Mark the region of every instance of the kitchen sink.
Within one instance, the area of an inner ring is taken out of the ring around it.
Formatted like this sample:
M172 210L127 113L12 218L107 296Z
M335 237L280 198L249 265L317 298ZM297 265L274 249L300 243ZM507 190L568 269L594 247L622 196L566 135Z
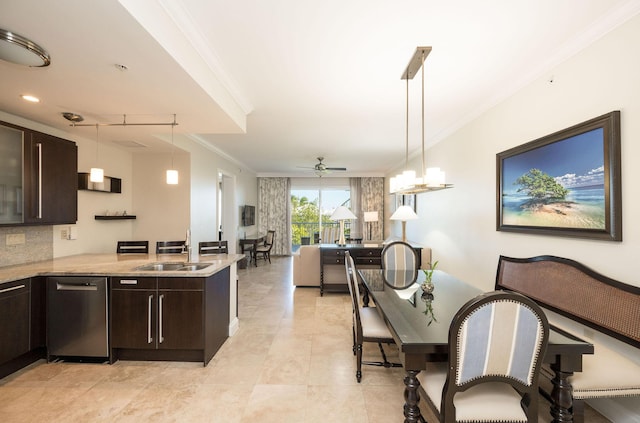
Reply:
M146 271L194 271L203 269L210 266L212 263L199 263L177 262L161 262L157 263L152 263L140 266L135 268L135 270Z

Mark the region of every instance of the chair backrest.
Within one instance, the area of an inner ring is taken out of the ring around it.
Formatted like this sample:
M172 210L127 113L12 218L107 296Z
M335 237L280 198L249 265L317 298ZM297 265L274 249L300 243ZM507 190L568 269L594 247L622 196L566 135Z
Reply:
M444 419L451 419L455 412L453 399L456 393L481 383L497 381L507 383L523 395L530 421L537 421L537 417L538 376L547 345L549 333L549 325L545 314L535 302L521 294L508 291L493 291L479 296L466 303L458 312L451 323L449 334L449 370L443 393L441 408Z
M382 258L382 268L386 270L405 270L418 269L420 265L417 253L411 245L402 241L396 241L388 244L384 247L381 254Z
M269 246L273 245L275 238L275 230L268 230L265 238L265 242L264 245Z
M225 254L229 253L228 252L228 241L206 241L204 242L199 242L199 255Z
M345 253L345 266L346 274L352 305L354 328L356 335L359 339L362 337L362 330L360 316L360 294L358 280L354 261L348 250Z
M184 240L180 241L156 241L156 254L180 254L184 252L185 242Z
M148 254L149 250L149 241L117 241L117 254L127 254L131 253L142 254Z

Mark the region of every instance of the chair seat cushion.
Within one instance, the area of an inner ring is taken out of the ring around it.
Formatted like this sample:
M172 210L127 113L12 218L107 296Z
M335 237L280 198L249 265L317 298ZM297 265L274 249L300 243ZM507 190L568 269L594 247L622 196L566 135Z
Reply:
M391 338L391 334L383 319L378 312L375 307L361 307L360 310L361 325L364 338Z
M266 252L270 250L270 247L268 246L259 246L254 249L258 252Z
M527 417L520 404L521 396L508 384L496 382L489 382L472 387L464 392L458 393L454 399L454 403L456 410L456 422L527 422ZM429 363L427 369L419 374L418 378L425 392L435 406L440 412L442 394L447 374L447 363Z
M583 367L582 372L577 372L569 378L573 388L573 396L577 399L582 399L606 397L617 397L636 396L640 395L640 365L599 343L594 342L594 355L583 355ZM555 374L546 366L542 366L542 374L552 380Z

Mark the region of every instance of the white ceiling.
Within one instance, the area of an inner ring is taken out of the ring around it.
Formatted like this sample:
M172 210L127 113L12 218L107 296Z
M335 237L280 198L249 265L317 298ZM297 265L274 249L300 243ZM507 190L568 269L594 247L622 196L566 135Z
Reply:
M552 68L640 11L640 0L467 0L449 1L411 0L324 0L320 2L293 0L89 0L2 0L0 27L30 38L50 52L52 63L48 68L26 68L0 61L0 110L60 129L70 129L61 114L66 111L82 114L86 123L121 122L125 113L129 122L169 122L177 115L176 137L202 143L260 174L314 175L298 166L314 166L317 156L324 156L326 165L349 168L344 175L382 174L404 162L406 85L400 77L417 46L434 47L425 64L426 142L430 146L538 76L552 78ZM128 127L100 127L100 142L135 141L148 146L134 152L170 150L170 126ZM410 152L420 151L420 77L410 81ZM43 99L40 104L28 104L18 97L27 92ZM94 140L95 127L71 129ZM128 71L118 71L115 64L127 65Z

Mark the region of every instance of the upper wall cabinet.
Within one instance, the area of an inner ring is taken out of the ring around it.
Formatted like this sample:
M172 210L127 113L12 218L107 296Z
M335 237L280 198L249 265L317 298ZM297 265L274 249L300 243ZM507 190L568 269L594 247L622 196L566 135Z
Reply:
M1 187L0 191L0 208L4 207L5 213L10 209L12 216L11 221L4 221L0 214L0 224L8 225L71 224L77 222L77 148L76 143L28 129L2 123L2 130L9 129L17 130L22 133L22 178L19 182L15 179L5 187L5 200L3 205ZM0 162L0 173L4 173L6 164ZM0 136L0 145L6 144L6 140Z

